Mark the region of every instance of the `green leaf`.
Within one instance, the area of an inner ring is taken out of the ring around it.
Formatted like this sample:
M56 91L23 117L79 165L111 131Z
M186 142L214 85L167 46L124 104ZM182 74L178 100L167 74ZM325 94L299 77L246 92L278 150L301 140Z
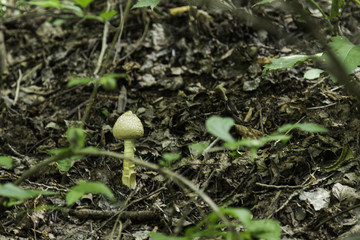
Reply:
M171 162L178 160L181 156L181 154L179 153L163 153L162 156L166 161Z
M230 215L235 218L241 221L246 227L249 226L252 220L252 214L249 210L242 208L223 208L225 209L220 209L223 214L227 214Z
M162 156L164 160L159 161L159 164L165 167L169 167L171 164L173 162L177 160L181 157L181 154L179 153L163 153Z
M61 2L60 4L59 0L46 0L42 1L29 1L28 4L34 5L42 7L55 8L59 8L60 10L61 6Z
M162 233L155 232L151 232L153 233L150 233L150 239L153 240L171 240L169 239L174 240L186 240L189 238L185 237L177 237L171 236L171 237L166 235Z
M89 4L93 2L95 0L73 0L76 4L80 5L82 8L86 8Z
M71 205L81 198L83 195L87 193L102 194L106 196L111 200L114 201L114 196L110 189L105 185L103 183L97 182L90 182L80 181L76 186L72 187L66 196L66 202L68 206Z
M316 124L308 123L304 123L300 124L296 124L295 127L303 131L310 132L317 132L324 133L329 131L325 128Z
M85 139L86 137L83 129L80 128L70 127L67 131L66 133L70 146L71 149L76 150L83 148L85 145Z
M348 74L351 74L353 70L357 68L360 64L360 47L353 44L345 37L336 36L331 38L331 42L329 44L330 47L338 59L343 65L345 69ZM325 62L329 62L329 57L326 53L323 59Z
M189 147L191 154L194 154L192 155L197 156L203 153L203 151L210 145L207 143L193 143L195 144L190 144Z
M265 219L267 220L256 220L252 221L250 225L247 226L247 230L250 234L252 236L258 238L256 239L275 240L281 240L281 235L282 231L280 226L279 223L273 220Z
M157 6L160 2L162 0L138 0L138 1L132 8L132 9L137 8L146 7L150 7L153 11L153 8Z
M56 165L57 165L58 170L63 173L65 173L69 171L73 165L73 163L75 159L72 157L70 158L68 158L57 161ZM78 158L77 156L76 158Z
M281 57L277 59L269 59L271 63L266 65L265 66L263 72L264 75L268 70L276 70L290 68L294 67L295 65L303 62L312 58L314 56L308 55L293 55L289 56Z
M277 132L282 133L283 133L296 128L303 131L312 132L320 132L324 133L329 131L325 128L316 124L308 123L298 123L296 124L285 124L279 128L278 128Z
M11 157L3 156L1 157L0 158L0 165L5 167L9 169L13 168L12 167L12 165L13 159Z
M107 12L102 12L98 15L105 20L107 20L116 15L117 13L117 11L116 10L112 10Z
M110 77L105 76L100 79L100 83L106 91L107 90L112 90L116 88L116 81L115 79Z
M70 151L70 148L61 148L57 149L52 149L48 151L48 154L53 155L63 154Z
M41 194L46 195L52 195L56 193L50 191L34 190L25 190L13 184L9 183L9 184L0 185L0 196L11 198L14 198L19 200L23 200L35 197Z
M87 84L94 81L94 79L92 78L74 78L72 79L68 82L67 87L71 87L77 85L83 84Z
M251 6L254 7L260 5L262 5L267 3L271 3L276 0L263 0Z
M82 9L77 6L72 5L68 4L61 4L61 8L64 9L70 10L72 12L79 17L83 17L84 15L84 13Z
M108 116L109 114L109 113L108 109L104 109L103 108L102 113L104 116Z
M226 142L235 142L234 138L231 136L229 132L231 128L234 124L234 120L231 118L226 117L224 118L217 116L213 116L206 120L206 128L208 132Z
M311 80L316 79L320 77L320 74L324 72L324 70L315 68L314 68L312 69L311 69L305 72L304 77L306 79L307 79Z
M113 73L104 76L100 79L100 83L104 88L104 89L108 90L112 90L116 88L116 79L114 78L126 77L126 74L123 74Z

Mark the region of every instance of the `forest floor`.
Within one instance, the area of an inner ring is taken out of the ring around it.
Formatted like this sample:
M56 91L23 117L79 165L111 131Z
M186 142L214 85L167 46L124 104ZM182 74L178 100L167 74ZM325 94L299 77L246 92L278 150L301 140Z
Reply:
M322 51L306 31L302 22L292 15L266 5L257 7L254 14L263 16L279 28L296 37L297 43L289 43L263 30L250 27L227 11L214 11L204 8L173 15L169 14L169 9L185 5L182 1L164 1L153 11L147 8L130 10L121 39L111 55L106 73L126 73L126 78L117 78L117 89L112 91L100 89L84 128L87 136L86 145L110 151L123 152L123 143L112 136L112 128L118 116L128 110L135 112L144 124L145 136L136 142L136 156L147 162L160 163L163 153L181 153L181 158L170 165L170 169L180 174L202 189L220 206L248 208L256 219L273 219L279 222L285 239L335 239L359 228L360 210L355 209L340 215L318 226L325 219L359 202L359 140L360 126L358 101L325 75L313 80L304 79L303 73L315 63L304 63L294 68L262 74L263 66L271 58L296 54L312 54ZM1 183L15 182L23 172L49 156L48 150L67 146L66 129L79 124L93 89L93 85L65 86L73 77L93 77L101 49L104 24L99 21L75 17L63 18L62 25L53 25L54 21L65 16L57 10L33 8L18 15L9 13L3 21L8 70L0 88L0 156L12 156L14 167L10 170L2 168L0 172ZM147 239L150 232L158 231L171 235L182 235L186 228L200 222L212 210L194 192L184 189L155 171L137 166L137 188L133 191L121 184L122 161L107 157L84 157L77 160L68 172L60 172L53 164L20 184L22 188L50 190L59 194L52 196L41 196L4 209L0 214L0 239L109 239L117 218L116 212L120 209L129 213L143 212L145 216L122 217L122 239ZM188 146L195 143L205 143L219 146L223 143L207 132L205 122L211 116L232 117L236 124L230 131L234 138L257 138L270 134L286 123L315 123L328 128L328 133L311 133L295 130L291 132L292 138L286 145L273 141L260 148L255 159L251 160L245 148L234 152L225 150L196 154ZM102 195L88 194L67 209L65 201L65 192L81 180L102 182L112 190L117 200L115 205ZM359 43L352 33L360 24L360 7L352 2L339 23L343 33L354 43ZM306 192L319 193L320 189L326 193L322 198L328 205L316 208L312 199L305 201L298 197ZM336 161L347 149L355 157L328 172L323 169ZM116 16L111 22L107 38L110 45L120 20ZM100 3L91 5L90 11L99 12L106 6ZM90 210L82 215L74 210ZM327 27L314 12L314 17ZM49 206L35 211L33 209L41 206Z

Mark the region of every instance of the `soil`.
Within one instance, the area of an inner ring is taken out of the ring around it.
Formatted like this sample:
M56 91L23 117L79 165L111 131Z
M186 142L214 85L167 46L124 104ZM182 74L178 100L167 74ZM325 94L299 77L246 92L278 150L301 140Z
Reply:
M306 70L316 67L316 63L308 62L289 69L270 72L263 76L262 70L268 59L295 54L311 54L323 51L306 30L306 25L294 14L290 14L270 4L254 8L252 14L263 17L281 30L296 38L298 42L289 42L262 29L252 27L228 11L208 6L171 15L168 10L185 4L181 1L163 1L156 9L134 9L130 11L121 38L111 53L105 73L126 73L126 78L117 78L117 88L111 91L100 88L85 124L86 145L109 151L123 152L123 143L112 136L112 126L123 112L130 110L138 115L144 125L145 135L135 143L137 157L150 163L160 163L163 153L179 153L182 157L169 165L171 170L185 177L208 194L218 205L250 209L255 219L274 219L282 226L282 239L340 239L359 228L359 208L348 211L324 222L327 218L359 203L359 139L360 127L358 101L325 75L313 80L304 79L303 75ZM95 72L102 45L104 23L93 19L84 19L56 10L31 7L22 12L10 8L3 19L3 29L7 67L1 83L0 116L0 155L13 157L13 169L0 168L1 184L15 182L26 170L49 157L49 150L68 146L65 133L70 126L79 126L94 86L90 84L66 87L72 78L97 77ZM85 157L76 160L68 172L60 172L54 163L21 183L22 188L55 191L56 195L32 198L12 207L4 207L0 215L0 239L113 239L121 232L121 239L148 239L149 232L160 232L172 235L183 235L187 226L193 226L211 212L209 206L196 194L154 171L137 166L137 187L132 191L121 183L122 161L108 157ZM258 138L272 133L286 123L315 123L328 128L328 133L313 133L295 130L291 131L292 138L285 144L277 141L268 143L260 148L255 159L251 159L248 149L211 151L204 154L197 154L188 147L192 143L207 143L220 148L223 142L207 132L204 121L212 116L231 117L236 122L230 133L237 139ZM87 194L70 207L66 207L65 194L81 180L102 182L112 190L116 198L115 204L101 194ZM351 2L338 25L342 33L355 44L360 42L358 37L360 9L357 3ZM311 199L300 200L304 193L317 193L319 189L326 191L330 197L323 197L328 204L317 209ZM327 171L325 167L334 163L346 150L354 156L337 168ZM109 31L106 36L109 47L119 24L119 16L110 19ZM97 14L106 8L105 1L96 1L90 5L89 12ZM311 11L314 18L324 30L324 36L330 37L326 23L315 11ZM310 5L303 9L314 10Z

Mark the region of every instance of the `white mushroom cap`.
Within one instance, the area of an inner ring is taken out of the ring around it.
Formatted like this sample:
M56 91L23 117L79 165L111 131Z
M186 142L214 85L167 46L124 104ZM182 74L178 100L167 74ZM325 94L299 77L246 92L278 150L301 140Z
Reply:
M141 138L144 134L144 129L140 119L134 114L130 111L127 111L119 117L114 125L113 130L113 134L115 138L120 140L135 139Z

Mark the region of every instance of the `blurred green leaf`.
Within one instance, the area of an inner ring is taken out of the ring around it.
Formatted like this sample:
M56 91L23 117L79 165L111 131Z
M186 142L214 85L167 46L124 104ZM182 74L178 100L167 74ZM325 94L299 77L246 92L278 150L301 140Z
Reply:
M276 0L263 0L251 6L254 7L259 5L263 5L267 3L271 3Z
M75 14L75 15L79 17L83 17L84 15L84 13L82 9L77 6L72 5L68 4L61 4L61 9L64 9L69 10Z
M60 172L65 173L69 171L73 165L74 161L83 157L81 156L76 155L65 159L62 159L56 162L57 167Z
M100 83L104 88L104 89L108 90L112 90L116 88L116 79L114 78L126 77L126 74L123 74L114 73L106 75L101 78L100 79Z
M338 59L343 65L345 69L348 74L351 74L353 70L357 68L360 64L360 47L353 44L345 37L337 36L331 38L331 42L329 44L330 47ZM326 53L323 58L323 61L328 62L330 62L329 57Z
M307 79L311 80L316 79L320 77L320 74L324 72L324 70L315 68L313 68L305 72L304 77L306 79Z
M223 214L226 214L231 216L241 221L245 226L249 226L251 224L252 218L252 214L249 210L242 208L222 208L220 209Z
M160 2L162 0L138 0L138 1L132 8L132 9L137 8L146 7L150 7L153 11L153 8L157 6Z
M56 155L65 153L70 151L70 148L60 148L58 149L52 149L48 151L48 154L52 155Z
M170 167L171 163L177 160L181 157L181 154L179 153L163 153L162 156L164 160L159 161L159 164L165 167Z
M264 219L266 220L254 220L247 226L247 230L251 235L252 236L258 239L275 240L281 240L281 235L282 231L280 226L278 222L268 219Z
M0 196L11 198L14 198L19 200L23 200L35 197L41 194L44 195L52 195L56 193L50 191L36 190L25 190L13 184L9 183L8 184L0 185Z
M109 114L109 113L108 109L104 109L103 108L102 113L104 116L108 116Z
M116 15L117 13L117 11L116 10L112 10L107 12L102 12L98 15L105 20L107 20Z
M269 59L271 63L264 66L263 73L264 75L269 70L276 70L290 68L294 67L295 65L303 62L307 60L311 59L312 56L310 55L291 55L289 56L281 57L277 59Z
M329 131L325 128L316 124L308 123L302 123L300 124L296 124L296 128L298 128L300 130L308 132L317 132L324 133Z
M181 156L181 154L179 153L163 153L162 156L166 161L172 162L178 160Z
M310 123L299 123L295 124L285 124L279 128L278 128L277 132L282 133L284 133L288 131L293 129L297 129L308 132L319 132L324 133L328 131L327 129L323 127L316 124Z
M61 4L59 0L46 0L42 1L29 1L28 4L39 6L41 7L56 8L60 9L61 8Z
M157 232L154 232L150 233L150 239L153 240L188 240L188 238L186 237L179 237L171 236L171 237L162 233Z
M231 118L226 117L224 118L217 116L213 116L206 120L206 128L208 132L226 142L234 142L235 140L231 135L229 132L231 128L234 124L234 120Z
M89 4L93 2L95 0L71 0L74 2L79 5L83 8L86 8Z
M0 165L5 167L9 169L13 168L12 167L12 165L13 159L11 157L3 156L1 156L0 159Z
M70 127L67 131L66 133L70 146L71 149L75 150L83 148L85 145L85 139L86 137L83 129L80 128Z
M115 79L110 77L105 76L101 78L100 81L101 84L105 90L112 90L116 88L116 81Z
M80 181L76 186L72 187L66 196L66 202L68 206L71 205L81 198L84 194L89 193L98 194L102 194L106 196L111 200L114 201L115 198L112 192L107 186L102 183L98 182L90 182Z
M189 147L191 154L194 154L192 155L197 156L203 153L203 151L210 145L207 143L193 143L195 144L190 144Z
M92 78L74 78L72 79L68 82L67 87L71 87L77 85L83 84L87 84L94 81L94 79Z

